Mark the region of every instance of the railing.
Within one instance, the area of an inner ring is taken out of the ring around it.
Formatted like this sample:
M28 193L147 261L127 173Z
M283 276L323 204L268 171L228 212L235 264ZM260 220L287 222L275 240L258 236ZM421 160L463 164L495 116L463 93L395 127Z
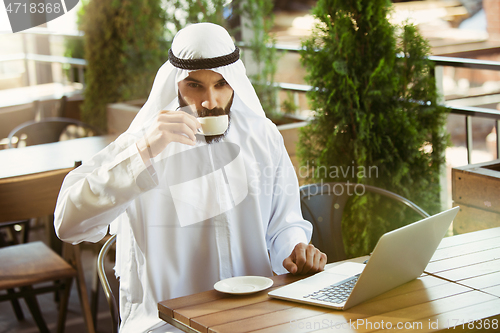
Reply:
M4 56L0 56L0 62L19 61L21 60L25 62L26 73L28 73L28 68L27 61L32 61L36 63L57 63L61 65L70 65L69 75L70 73L69 82L79 82L85 85L84 74L84 70L86 66L86 61L83 59L78 59L59 56L20 53L16 54ZM73 68L75 68L78 70L78 74L76 78L74 76ZM29 75L27 75L28 79L29 81ZM34 80L36 82L36 75ZM30 82L27 83L30 85Z
M480 117L495 120L496 136L496 148L497 158L500 158L500 112L492 109L468 106L454 106L444 104L449 108L451 113L465 116L465 127L466 137L467 159L470 165L472 158L472 149L473 145L472 132L472 117ZM483 70L487 70L500 71L500 62L472 59L435 56L430 56L429 59L433 61L436 66L445 66Z
M472 117L480 117L495 120L496 134L496 146L497 158L500 158L500 112L491 109L467 106L455 106L443 103L449 109L451 114L465 115L465 123L467 158L469 165L472 160L472 149L473 145L472 132ZM487 70L500 71L500 62L481 60L462 58L435 56L429 56L429 59L433 61L436 66L443 66L457 67L481 70ZM312 86L307 85L284 83L275 83L280 89L297 93L304 93L312 89ZM299 52L301 48L292 46L274 45L278 51L284 51Z
M78 59L59 56L45 55L28 53L28 35L42 35L67 38L82 38L82 33L70 34L63 34L49 31L45 28L33 28L26 32L18 32L22 39L22 46L23 52L21 53L0 56L0 62L23 61L26 75L26 80L25 85L35 85L37 80L36 75L36 70L33 74L33 81L30 77L28 61L31 61L35 63L47 63L51 64L55 63L60 64L63 69L63 65L69 65L69 81L82 83L83 87L85 85L84 74L84 70L86 66L86 61L83 59ZM77 76L75 79L73 69L77 68Z

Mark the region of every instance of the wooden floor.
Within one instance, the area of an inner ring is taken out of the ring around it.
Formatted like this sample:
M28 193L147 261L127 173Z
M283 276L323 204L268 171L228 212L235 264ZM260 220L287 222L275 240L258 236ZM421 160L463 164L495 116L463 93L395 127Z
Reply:
M39 332L24 301L25 300L19 300L23 310L25 318L23 321L17 321L10 302L0 302L0 333L35 333ZM68 309L65 332L72 333L83 333L87 331L84 323L75 282L73 282ZM56 332L58 310L57 304L54 300L54 293L39 295L37 297L42 313L51 332ZM100 289L96 332L111 332L111 319L108 306L102 289ZM89 291L92 283L96 258L94 253L90 250L82 250L82 258L87 286ZM40 228L33 230L30 234L30 241L44 239L43 234L44 230ZM109 277L112 272L113 264L108 261L106 267ZM116 290L117 285L114 285L114 290Z

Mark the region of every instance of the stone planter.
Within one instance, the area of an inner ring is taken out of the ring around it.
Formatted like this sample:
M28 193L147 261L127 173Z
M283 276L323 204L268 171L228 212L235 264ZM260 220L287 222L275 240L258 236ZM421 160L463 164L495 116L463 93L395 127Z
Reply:
M145 98L140 100L133 100L128 102L108 104L107 109L107 126L108 134L114 134L118 135L122 133L127 130L130 124L139 111L142 106L145 102Z
M455 233L463 233L500 226L500 158L494 161L457 167L452 169L452 197L454 206L460 206L460 211L454 221L453 226Z

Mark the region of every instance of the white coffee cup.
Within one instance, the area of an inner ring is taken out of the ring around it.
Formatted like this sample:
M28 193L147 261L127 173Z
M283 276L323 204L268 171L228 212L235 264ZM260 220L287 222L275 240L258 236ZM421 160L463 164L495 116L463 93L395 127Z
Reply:
M201 129L198 129L198 134L209 136L225 134L224 133L227 129L229 124L228 115L222 115L218 116L213 116L201 117L197 118L201 125Z

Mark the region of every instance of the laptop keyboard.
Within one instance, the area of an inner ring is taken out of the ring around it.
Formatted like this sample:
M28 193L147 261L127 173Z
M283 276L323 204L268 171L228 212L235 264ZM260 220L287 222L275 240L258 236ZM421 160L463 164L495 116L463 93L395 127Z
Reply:
M360 273L347 279L331 285L303 297L306 298L318 300L339 304L345 302L349 296L360 275Z

